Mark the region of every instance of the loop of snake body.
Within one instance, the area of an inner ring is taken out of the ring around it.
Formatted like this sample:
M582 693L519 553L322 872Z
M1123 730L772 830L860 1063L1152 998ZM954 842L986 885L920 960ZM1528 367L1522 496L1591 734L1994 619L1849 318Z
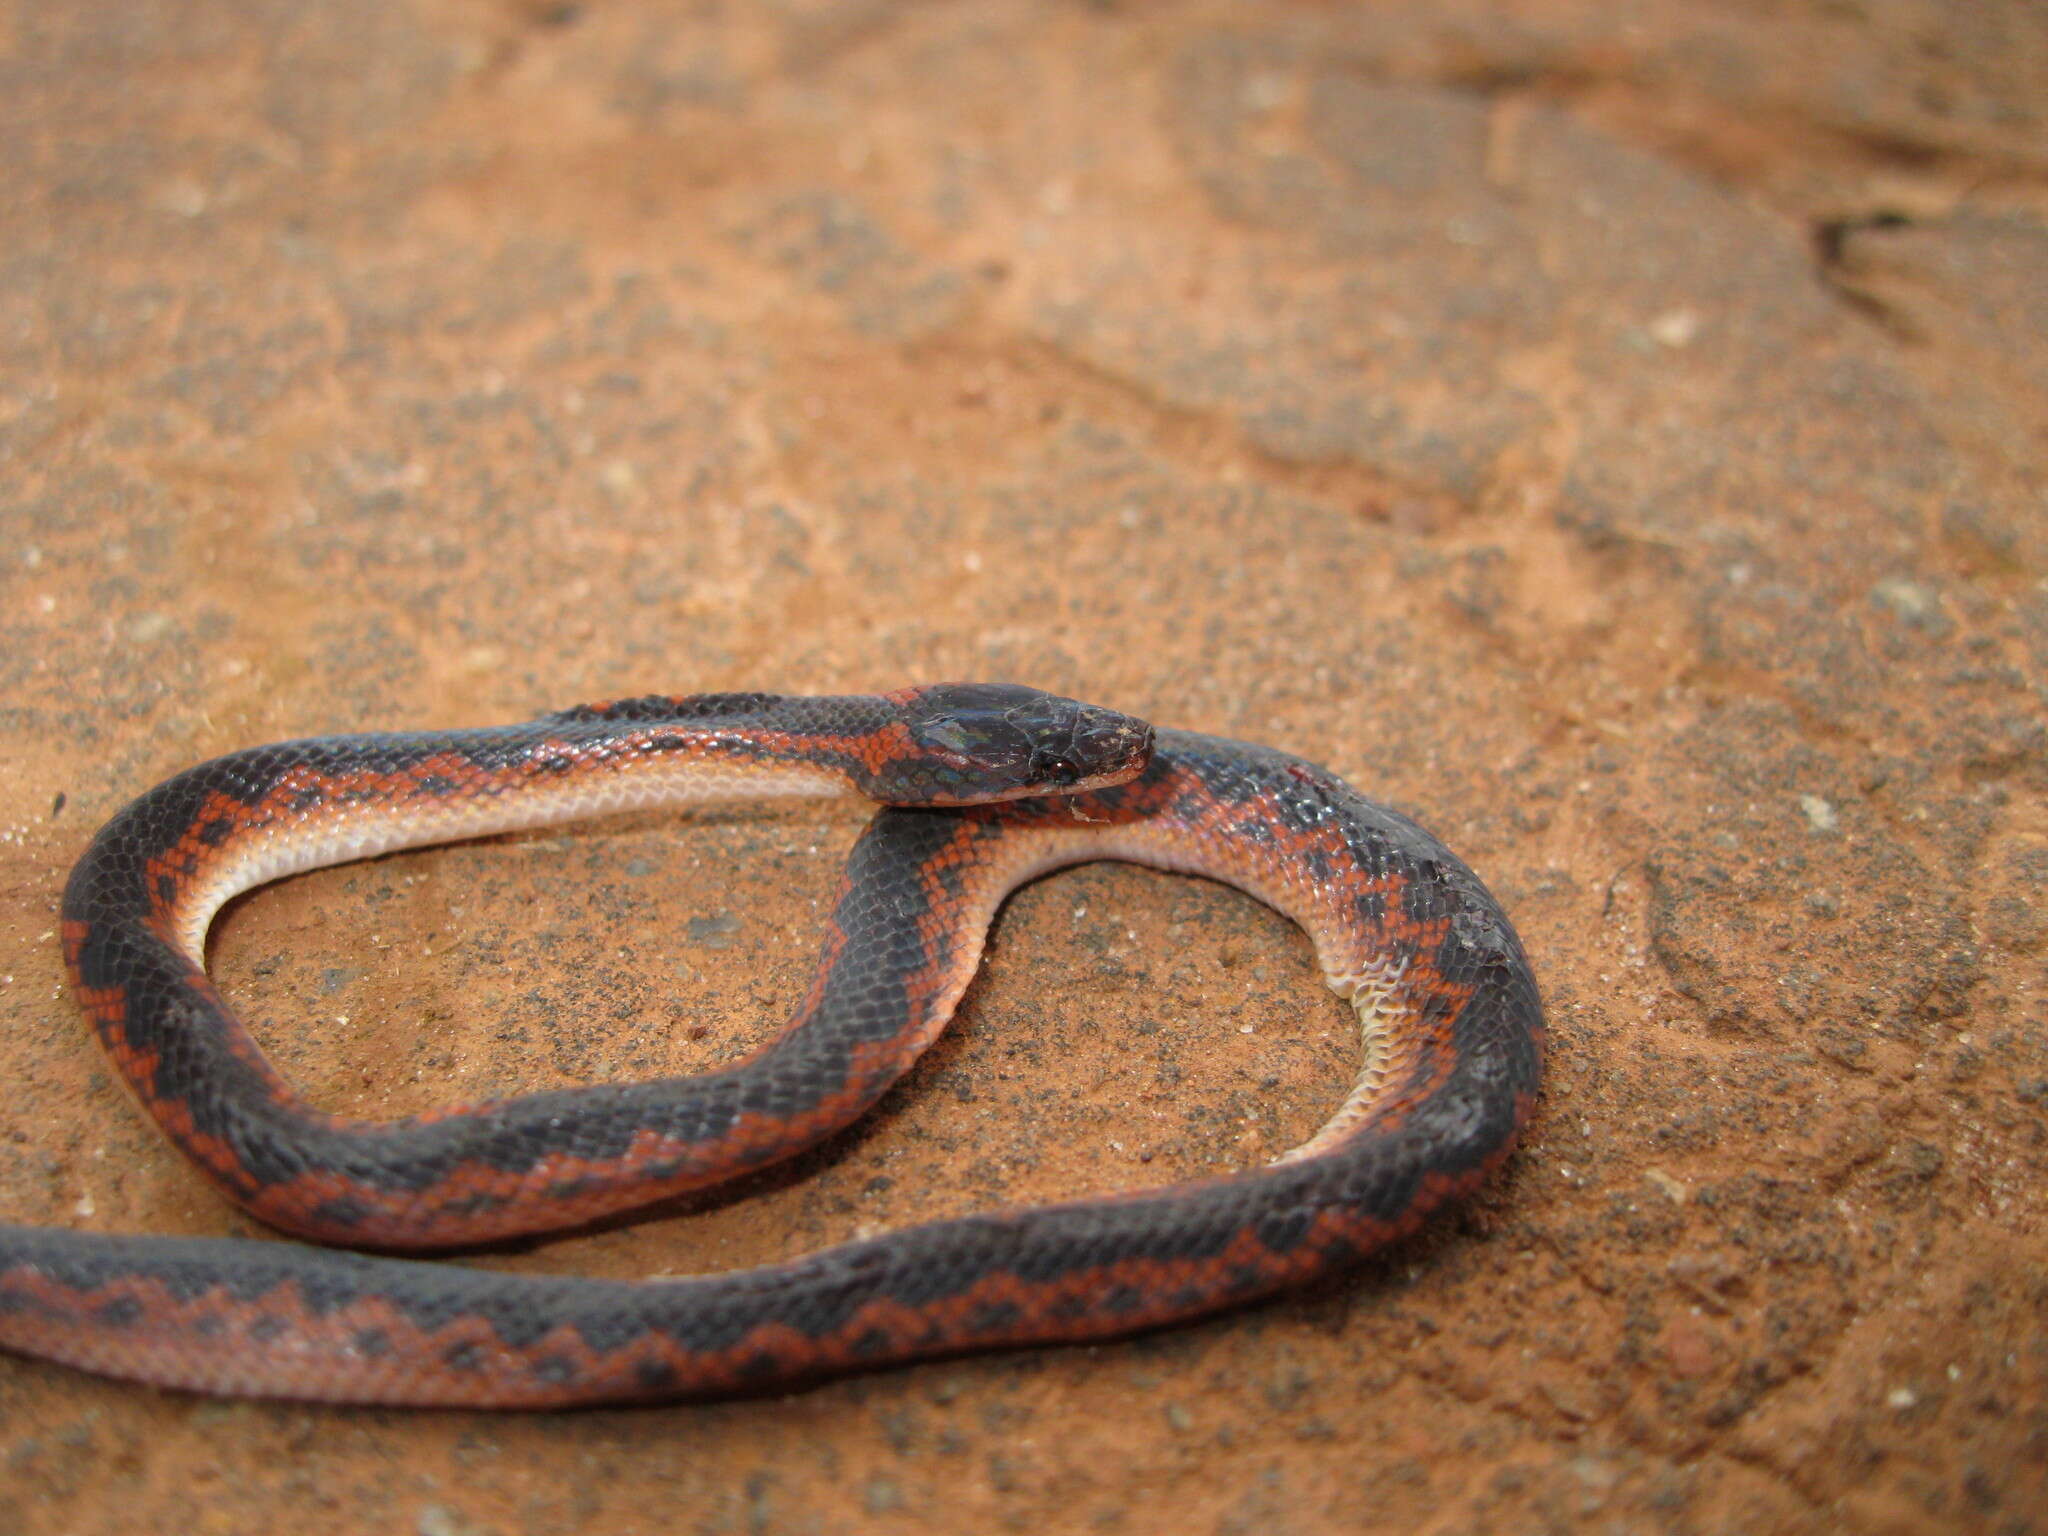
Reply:
M179 774L117 813L80 860L63 899L62 941L73 991L127 1084L172 1140L234 1199L268 1224L304 1238L390 1249L468 1245L576 1225L729 1179L818 1143L870 1107L942 1030L977 966L989 923L1007 892L1051 869L1106 858L1203 875L1246 890L1307 930L1330 986L1357 1009L1364 1055L1357 1083L1322 1131L1265 1168L1138 1193L932 1222L752 1270L637 1282L517 1274L245 1239L175 1239L0 1225L0 1347L128 1379L209 1393L400 1405L520 1408L759 1392L840 1372L983 1348L1103 1338L1211 1313L1325 1275L1404 1234L1501 1162L1533 1107L1544 1025L1533 975L1509 920L1472 873L1434 837L1310 763L1267 748L1149 727L1127 716L1009 685L954 684L839 699L743 694L645 698L580 707L503 729L320 738L247 749ZM694 1077L544 1092L386 1123L351 1120L309 1107L271 1067L203 971L206 928L228 898L285 874L404 848L697 799L850 791L887 801L849 857L815 978L785 1031L743 1062Z

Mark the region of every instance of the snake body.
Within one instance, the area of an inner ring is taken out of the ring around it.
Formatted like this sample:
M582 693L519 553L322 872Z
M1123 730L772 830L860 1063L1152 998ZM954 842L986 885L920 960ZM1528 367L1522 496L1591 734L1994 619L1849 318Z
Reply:
M172 1139L235 1200L269 1224L302 1237L389 1250L466 1245L572 1226L735 1177L818 1143L871 1106L942 1030L976 968L995 909L1016 886L1064 865L1109 858L1204 875L1247 890L1306 929L1330 986L1357 1009L1364 1057L1356 1084L1322 1131L1266 1168L1139 1193L927 1223L754 1270L640 1282L516 1274L252 1240L161 1238L0 1225L0 1346L115 1376L212 1393L390 1404L527 1408L763 1391L839 1372L989 1347L1101 1338L1208 1314L1328 1274L1407 1232L1502 1161L1533 1106L1544 1030L1537 989L1513 927L1477 878L1430 834L1309 762L1266 748L1149 727L1116 713L1005 685L946 685L883 696L819 699L753 694L636 699L582 707L499 730L328 737L245 750L186 771L119 812L90 845L64 894L62 936L73 990L124 1080ZM274 1070L204 974L204 938L215 911L236 893L291 872L413 846L696 798L851 790L889 802L856 844L829 918L819 970L788 1028L744 1062L695 1077L537 1093L388 1123L348 1120L309 1107Z

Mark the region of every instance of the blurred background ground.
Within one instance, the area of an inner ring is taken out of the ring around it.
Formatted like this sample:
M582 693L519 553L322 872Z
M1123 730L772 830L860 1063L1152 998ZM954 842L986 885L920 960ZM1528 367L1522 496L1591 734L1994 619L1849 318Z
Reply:
M1145 1341L924 1366L746 1404L524 1418L208 1403L0 1358L0 1528L24 1532L1047 1532L2036 1532L2048 1527L2043 1171L2048 1158L2048 570L2040 467L2048 418L2048 21L2028 0L1184 5L404 0L361 6L0 3L0 1040L11 1091L0 1155L5 1219L111 1230L248 1232L112 1085L61 985L53 919L64 874L102 817L201 755L297 733L496 722L627 691L860 689L942 677L1013 678L1316 757L1444 834L1504 897L1539 965L1555 1023L1548 1091L1526 1147L1484 1196L1346 1284ZM236 907L218 933L216 970L289 1072L335 1109L391 1115L466 1096L707 1066L764 1037L807 976L818 908L864 813L829 807L647 819L405 856L303 878ZM691 1213L480 1262L626 1276L754 1263L912 1219L1249 1165L1309 1131L1347 1083L1352 1048L1295 932L1231 892L1100 866L1020 895L953 1033L865 1125L798 1167Z

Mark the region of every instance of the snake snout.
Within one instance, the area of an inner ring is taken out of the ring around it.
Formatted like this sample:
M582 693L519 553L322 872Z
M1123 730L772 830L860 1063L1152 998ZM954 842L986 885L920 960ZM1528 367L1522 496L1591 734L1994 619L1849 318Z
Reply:
M1141 772L1150 760L1154 742L1153 728L1146 722L1100 706L1080 704L1076 706L1070 738L1060 750L1049 754L1048 771L1062 776L1048 780L1064 787L1078 786L1099 787L1126 781Z

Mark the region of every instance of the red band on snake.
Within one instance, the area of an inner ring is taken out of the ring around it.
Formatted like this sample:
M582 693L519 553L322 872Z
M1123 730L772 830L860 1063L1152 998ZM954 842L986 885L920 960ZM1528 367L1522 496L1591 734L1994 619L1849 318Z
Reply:
M1513 927L1477 878L1433 836L1308 762L1265 748L1149 727L1124 715L1012 686L958 684L870 697L686 696L589 705L504 729L316 738L241 751L179 774L115 815L77 865L64 897L62 936L74 993L129 1087L166 1132L230 1196L267 1223L306 1238L386 1249L457 1246L570 1227L733 1178L820 1142L874 1104L942 1030L978 964L989 921L1010 890L1056 867L1109 858L1202 875L1245 889L1306 929L1330 986L1357 1009L1364 1055L1356 1085L1322 1131L1265 1168L1150 1191L918 1225L755 1270L639 1282L514 1274L251 1240L155 1238L0 1225L0 1346L120 1377L205 1392L363 1403L523 1408L755 1392L847 1371L978 1349L1103 1338L1213 1313L1334 1272L1407 1232L1502 1161L1534 1105L1544 1029L1537 989ZM284 874L403 848L696 799L850 791L887 802L850 855L815 979L785 1031L745 1061L696 1077L538 1093L389 1123L348 1120L309 1107L272 1068L202 970L207 924L229 897Z

